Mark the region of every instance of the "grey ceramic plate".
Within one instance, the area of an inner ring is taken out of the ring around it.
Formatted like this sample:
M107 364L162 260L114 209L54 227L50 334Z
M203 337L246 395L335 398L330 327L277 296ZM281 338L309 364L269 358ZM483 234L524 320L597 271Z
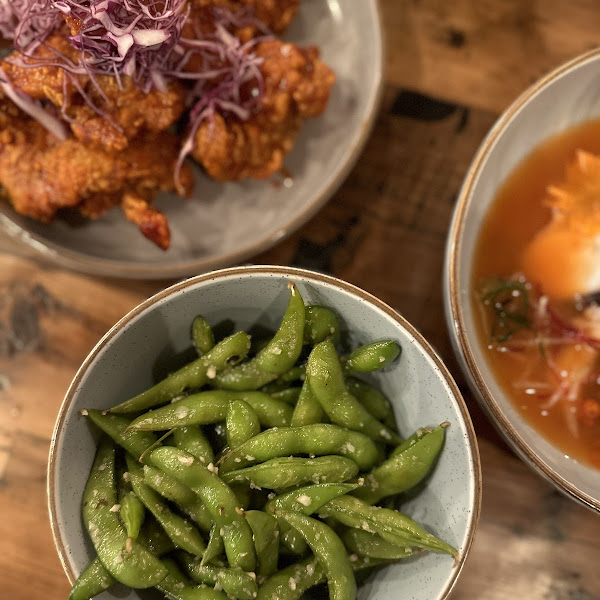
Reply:
M319 46L324 60L336 73L337 81L326 113L322 117L305 122L294 149L285 162L286 168L294 177L291 188L274 186L272 182L215 183L198 170L193 200L186 201L164 194L155 204L169 216L173 244L167 252L162 252L140 234L134 225L127 222L119 210L114 210L100 220L74 224L59 220L50 226L19 216L8 205L0 204L0 223L7 232L62 265L86 272L130 278L172 278L190 275L239 262L270 247L302 225L327 201L341 183L358 157L372 124L378 104L382 78L382 40L376 0L304 0L298 15L285 37L300 44Z
M95 450L95 441L91 429L79 412L85 407L103 409L148 387L152 381L154 367L171 359L190 346L190 322L200 312L212 326L231 319L235 329L248 329L257 324L274 330L285 309L289 293L286 287L289 280L295 281L306 303L331 306L341 317L343 339L349 349L373 339L393 338L403 347L400 360L384 372L372 374L372 382L391 399L402 435L407 437L419 427L449 421L444 450L436 467L420 494L403 505L403 511L458 549L459 557L455 562L450 556L430 553L387 568L359 589L359 600L446 600L460 573L473 539L479 516L481 476L477 443L466 406L450 374L430 346L410 324L383 302L347 283L321 274L283 267L239 267L203 275L184 281L148 299L128 314L108 332L86 359L71 384L59 413L52 441L48 469L48 500L54 539L62 562L71 583L94 556L83 528L80 512L81 497ZM98 596L98 600L134 599L142 596L118 588Z

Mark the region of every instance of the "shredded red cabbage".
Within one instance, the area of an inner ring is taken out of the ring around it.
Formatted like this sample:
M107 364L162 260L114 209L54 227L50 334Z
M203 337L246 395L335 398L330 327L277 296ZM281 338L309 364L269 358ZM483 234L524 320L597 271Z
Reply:
M0 0L0 34L13 41L16 50L31 60L17 62L20 67L35 67L43 64L59 66L73 82L85 101L101 116L106 117L101 108L92 104L74 76L87 74L93 83L96 75L114 76L120 84L122 76L129 76L139 88L147 93L153 89L164 91L169 81L176 80L191 82L188 101L190 107L188 137L184 140L175 179L185 158L193 149L195 136L201 123L213 117L216 111L233 114L243 121L247 119L263 98L263 83L260 68L262 61L254 52L258 39L244 44L229 31L237 28L252 26L267 35L266 27L246 8L234 14L220 7L212 10L216 31L192 39L182 38L182 30L190 11L189 0ZM33 51L45 41L48 36L64 25L66 20L71 30L68 39L73 46L82 52L77 63L55 51L52 59L32 58ZM192 58L202 66L194 72L188 67ZM30 108L27 113L42 122L37 111ZM64 106L61 118L69 120Z

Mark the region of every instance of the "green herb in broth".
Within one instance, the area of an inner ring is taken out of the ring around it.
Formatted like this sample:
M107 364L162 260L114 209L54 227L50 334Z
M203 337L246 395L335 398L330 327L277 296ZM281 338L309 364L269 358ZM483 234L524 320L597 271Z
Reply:
M479 286L480 294L484 305L492 316L491 329L491 340L497 343L503 343L509 340L517 331L531 328L531 323L529 315L530 309L529 293L526 286L521 281L492 277L482 279Z

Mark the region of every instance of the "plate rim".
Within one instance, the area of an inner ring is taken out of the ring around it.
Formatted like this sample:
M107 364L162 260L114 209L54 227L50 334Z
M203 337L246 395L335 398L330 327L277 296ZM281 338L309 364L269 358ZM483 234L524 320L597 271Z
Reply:
M81 273L136 280L161 280L185 277L238 264L269 249L288 238L319 212L340 187L356 164L371 134L382 102L384 82L385 37L379 0L367 0L376 33L374 74L375 84L371 90L361 122L338 171L318 196L283 227L278 227L256 240L236 250L210 257L186 259L172 264L134 263L96 257L62 246L22 226L7 213L4 206L0 205L0 226L7 235L34 252L37 257Z

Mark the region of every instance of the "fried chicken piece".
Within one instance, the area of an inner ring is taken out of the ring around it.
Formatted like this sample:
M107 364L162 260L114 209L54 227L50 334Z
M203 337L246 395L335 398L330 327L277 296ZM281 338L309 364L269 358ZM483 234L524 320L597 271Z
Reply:
M129 77L122 77L122 89L114 77L96 77L96 83L102 91L103 99L98 91L93 85L89 84L86 91L90 100L104 112L107 118L100 116L87 105L71 106L67 113L73 120L71 128L75 136L83 142L98 144L109 150L122 150L126 148L130 140L143 130L155 132L164 131L180 118L185 109L186 90L179 82L170 82L165 92L154 90L146 93L137 87Z
M184 37L194 37L193 33L194 29L205 34L214 32L215 9L224 9L233 15L235 23L237 15L241 17L239 21L250 20L249 24L241 25L231 32L243 42L265 33L265 29L277 34L282 33L290 24L297 12L301 0L191 0L191 7L190 24L193 23L193 29L188 24L184 30ZM258 20L262 24L250 24L254 20Z
M258 19L262 21L270 30L276 33L281 33L288 27L296 14L301 0L235 0L235 4L251 8Z
M164 92L153 90L147 93L137 87L129 77L121 76L121 88L117 79L111 76L96 76L93 82L86 76L66 74L61 67L53 65L34 67L21 66L33 61L14 52L2 68L13 85L34 99L48 100L64 112L70 122L71 129L76 137L83 142L97 144L108 150L122 150L126 148L130 140L143 130L163 131L180 118L185 109L186 88L180 83L171 81ZM67 40L68 31L64 29L49 38L45 45L39 46L34 53L35 60L57 60L60 55L76 63L80 54ZM103 117L92 109L88 102L102 110ZM87 103L80 93L80 88L87 97Z
M178 141L176 137L165 132L159 134L152 132L143 133L130 141L127 151L109 152L97 146L91 146L73 138L60 142L35 121L26 116L11 102L0 96L0 182L18 213L50 223L60 208L75 207L85 216L96 217L114 206L122 204L127 217L137 223L143 234L165 250L169 245L167 218L148 204L156 191L170 191L174 189L173 172L178 156ZM186 191L191 191L192 173L185 166L181 173L181 183Z
M291 150L303 119L321 114L326 108L331 89L335 81L334 73L318 58L319 52L316 47L302 48L275 39L258 44L256 54L264 60L261 69L264 80L265 92L261 106L249 120L243 121L231 115L218 114L202 123L198 129L193 157L202 164L210 176L219 181L240 180L247 177L261 179L267 178L282 168L284 158Z

